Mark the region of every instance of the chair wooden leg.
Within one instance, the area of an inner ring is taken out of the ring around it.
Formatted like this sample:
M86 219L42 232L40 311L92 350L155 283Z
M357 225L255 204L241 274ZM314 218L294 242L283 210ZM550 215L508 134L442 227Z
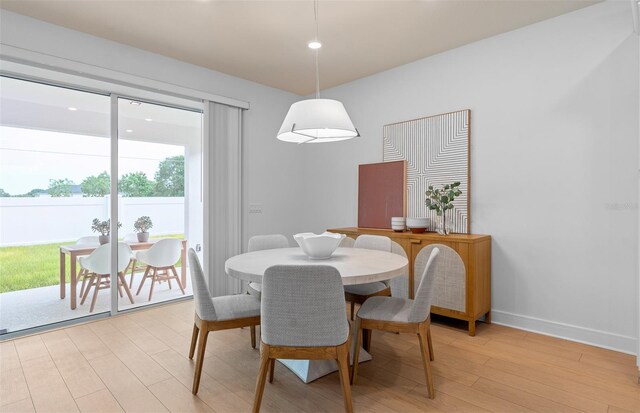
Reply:
M258 374L256 384L256 388L253 406L253 413L259 413L260 409L261 402L264 390L269 362L269 346L262 343L261 348L260 362Z
M427 335L427 331L424 324L420 326L418 336L420 344L420 347L425 374L429 397L429 398L434 399L435 397L435 391L433 381L431 365L429 356L428 352Z
M250 326L251 340L251 347L255 349L256 347L256 327L254 326Z
M144 274L138 289L136 293L136 295L139 295L146 280L149 276L149 272L151 271L151 267L149 266L147 266L145 270Z
M353 363L351 374L351 384L354 385L356 381L357 377L357 372L359 360L359 356L360 348L362 344L362 337L361 318L356 317L355 325L356 335L356 341L354 350Z
M351 394L351 390L349 382L349 342L337 348L338 356L337 361L339 369L340 380L342 388L346 413L352 413L353 411L352 399Z
M102 276L98 275L97 277L96 275L96 280L94 288L94 293L91 304L90 308L90 312L93 312L97 299Z
M351 301L350 306L350 311L351 315L350 317L351 321L354 321L355 306L355 302L353 301Z
M366 339L363 346L364 347L366 351L370 352L371 348L371 344L372 334L373 330L369 329L367 329L366 331L366 335L363 331L363 337L366 338Z
M83 278L82 279L82 282L80 291L79 296L81 297L83 296L86 283L87 282L88 272L87 270L82 269L80 272L79 277Z
M152 274L150 290L149 294L148 301L151 301L152 296L153 292L154 286L158 280L157 281L158 270L155 268L152 269Z
M137 261L138 260L134 259L132 261L130 278L129 287L129 289L131 289L133 284L135 272Z
M193 383L192 392L194 395L198 392L201 376L203 363L206 349L206 345L209 332L207 327L205 323L201 325L203 331L200 332L200 337L198 345L198 349Z
M428 325L426 330L427 332L427 340L429 352L430 361L434 361L435 358L434 353L431 335L430 326L431 325Z
M126 281L125 277L123 273L119 273L118 276L120 285L124 290L128 297L132 305L133 303L134 305L134 300L130 290L126 282Z
M120 298L123 298L123 294L122 287L120 283L120 282L117 283L118 291Z
M175 266L171 266L171 270L178 285L183 295L185 294L185 291L180 280L180 278L177 273ZM254 347L255 349L255 346Z
M197 324L195 322L194 324L192 336L189 353L189 359L192 359L194 354L198 337L199 332L199 328Z
M83 305L87 298L92 285L95 279L95 274L92 274L89 280L88 284L85 289L80 304Z
M272 383L274 379L275 365L275 359L270 359L269 372L269 383Z

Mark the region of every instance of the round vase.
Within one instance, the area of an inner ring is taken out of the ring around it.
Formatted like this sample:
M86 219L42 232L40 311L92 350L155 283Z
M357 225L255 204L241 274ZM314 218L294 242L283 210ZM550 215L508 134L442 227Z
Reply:
M110 236L108 235L101 235L98 237L100 245L103 245L109 243L110 239Z

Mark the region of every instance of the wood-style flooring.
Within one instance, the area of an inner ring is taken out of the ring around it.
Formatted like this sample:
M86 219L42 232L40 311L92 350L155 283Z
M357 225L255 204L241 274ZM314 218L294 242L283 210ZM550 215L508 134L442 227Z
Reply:
M193 302L187 301L0 343L0 412L7 412L213 412L245 412L251 409L260 352L250 348L249 329L210 333L200 390L197 397L190 394L194 362L187 358L193 323ZM417 337L374 332L372 347L373 360L360 365L358 384L352 388L355 412L417 412L421 411L462 412L615 412L640 411L640 388L633 356L495 325L479 324L476 337L469 337L464 330L434 322L432 329L435 353L434 367L436 400L428 400ZM277 363L274 383L266 385L262 412L343 412L342 394L338 377L335 373L305 385L285 367Z

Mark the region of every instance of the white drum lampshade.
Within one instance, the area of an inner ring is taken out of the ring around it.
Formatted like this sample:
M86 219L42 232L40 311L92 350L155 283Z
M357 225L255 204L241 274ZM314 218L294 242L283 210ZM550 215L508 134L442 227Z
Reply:
M360 136L342 103L336 100L318 98L300 101L292 104L285 118L277 136L278 140L297 143L313 143L334 142Z

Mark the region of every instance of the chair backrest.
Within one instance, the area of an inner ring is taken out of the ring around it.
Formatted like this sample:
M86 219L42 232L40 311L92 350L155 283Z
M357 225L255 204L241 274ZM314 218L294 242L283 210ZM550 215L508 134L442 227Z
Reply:
M303 347L336 346L346 342L349 334L349 326L347 320L343 286L340 274L334 267L322 265L294 265L290 266L272 266L265 271L262 282L261 311L261 333L263 342L270 345Z
M434 296L432 304L437 306L455 310L462 312L466 312L466 271L464 263L458 252L450 247L442 244L432 244L423 248L420 252L424 251L425 257L436 247L440 250L439 256L436 266L436 276L434 282ZM426 263L426 259L420 260L416 259L414 269L414 296L420 281L420 277L424 270Z
M209 291L206 282L203 270L198 257L194 249L190 248L188 252L188 257L195 304L195 309L196 313L201 320L214 321L217 319L215 308Z
M76 242L75 245L99 245L99 237L97 236L87 236L79 238Z
M137 235L136 233L128 233L124 236L123 241L124 242L138 242Z
M381 236L364 234L359 236L355 241L353 247L358 248L369 249L390 252L400 255L407 258L407 255L403 248L396 242L385 236ZM390 285L392 289L392 296L408 297L408 277L404 275L390 280L383 281L386 285ZM404 294L402 293L404 289Z
M430 313L431 303L433 298L434 288L434 283L436 272L436 264L440 251L438 248L434 248L430 251L421 250L416 259L416 261L426 262L420 283L417 290L408 319L409 322L421 322L426 320Z
M82 267L88 270L89 272L101 275L110 274L110 243L107 243L98 247L88 256L81 262ZM118 263L117 272L123 272L129 264L132 256L131 248L125 243L119 242L118 245Z
M355 240L354 247L356 248L360 248L376 250L385 251L391 252L391 244L392 240L388 237L384 236L371 235L365 234L360 236Z
M248 246L247 251L250 252L262 250L274 249L281 248L289 248L289 243L285 235L277 234L273 234L271 235L259 235L251 237L248 242Z
M158 240L149 250L148 250L143 253L144 258L140 255L142 261L154 267L167 267L175 264L180 258L182 246L182 242L180 239L168 238Z
M354 239L349 237L344 237L339 245L339 247L345 247L349 248L354 247L355 243L355 241Z

